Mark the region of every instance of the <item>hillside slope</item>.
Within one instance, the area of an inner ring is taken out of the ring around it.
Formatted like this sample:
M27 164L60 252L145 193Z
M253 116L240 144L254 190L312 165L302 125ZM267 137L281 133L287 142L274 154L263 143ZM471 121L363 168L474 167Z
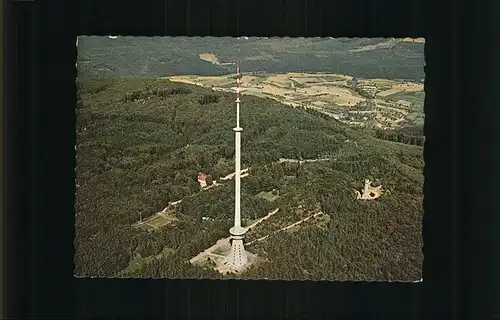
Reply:
M423 128L423 120L424 116L423 107L425 94L423 84L419 83L389 80L385 79L369 79L355 78L345 75L322 73L288 73L284 74L256 73L245 73L240 80L240 90L243 95L253 95L259 97L275 99L285 105L313 109L348 125L378 128L382 131L406 128ZM186 75L167 77L170 81L197 85L217 91L235 92L234 82L235 74L221 76L210 76Z
M234 94L215 92L196 86L172 83L162 79L138 78L101 78L82 80L78 82L80 99L77 108L77 185L75 274L79 276L112 276L190 278L218 278L222 276L212 270L191 266L187 260L228 234L234 210L234 196L232 182L201 192L196 180L198 172L206 173L215 179L232 172L234 152ZM325 212L325 218L273 236L250 249L268 262L256 266L244 275L231 277L283 279L417 280L421 278L422 246L421 234L423 167L422 148L397 144L375 139L363 130L351 129L336 121L311 114L304 110L285 107L276 101L245 95L242 107L242 166L250 168L249 175L242 183L242 215L245 223L263 216L276 207L282 209L263 228L273 230L301 217L298 207L303 211L319 208ZM138 220L161 210L170 202L183 199L173 214L175 223L151 232L132 227ZM355 199L354 187L366 178L380 179L387 191L385 196L374 202L361 202ZM329 158L329 161L306 164L278 163L279 158ZM261 192L279 189L279 199L271 201L258 197Z
M183 74L212 75L220 75L234 72L234 60L241 59L245 72L264 71L271 73L302 72L330 72L347 74L357 77L368 78L411 79L418 82L424 79L424 44L420 42L414 43L395 39L390 46L376 46L387 43L387 39L349 38L334 39L324 38L271 38L267 39L251 38L246 40L234 38L194 37L119 37L112 39L107 37L81 36L78 40L78 66L80 77L95 75L138 76L165 76ZM203 54L213 54L221 64L215 64L199 58ZM358 51L368 46L372 46L374 49Z

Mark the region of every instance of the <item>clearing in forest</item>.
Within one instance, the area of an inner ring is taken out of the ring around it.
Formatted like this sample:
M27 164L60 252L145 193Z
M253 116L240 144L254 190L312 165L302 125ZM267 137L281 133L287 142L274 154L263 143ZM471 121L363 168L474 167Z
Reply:
M273 191L265 192L267 191L262 191L256 195L257 198L261 198L266 200L272 202L278 199L279 197L279 195L277 194L273 194Z
M173 210L166 209L161 211L133 224L132 226L138 228L145 230L150 232L156 230L172 223L179 220L173 216Z

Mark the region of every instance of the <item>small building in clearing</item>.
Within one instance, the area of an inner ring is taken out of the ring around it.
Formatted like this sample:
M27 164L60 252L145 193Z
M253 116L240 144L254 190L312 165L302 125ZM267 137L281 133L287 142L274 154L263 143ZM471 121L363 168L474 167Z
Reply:
M198 176L198 182L202 188L207 187L206 176L204 173L199 173Z

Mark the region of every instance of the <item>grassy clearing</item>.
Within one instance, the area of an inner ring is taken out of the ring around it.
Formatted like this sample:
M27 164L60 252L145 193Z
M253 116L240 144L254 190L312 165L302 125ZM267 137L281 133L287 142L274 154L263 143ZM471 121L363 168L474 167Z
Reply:
M262 191L256 195L256 197L264 199L268 201L272 202L278 199L279 197L279 195L277 194L273 194L273 191L269 191L269 192Z

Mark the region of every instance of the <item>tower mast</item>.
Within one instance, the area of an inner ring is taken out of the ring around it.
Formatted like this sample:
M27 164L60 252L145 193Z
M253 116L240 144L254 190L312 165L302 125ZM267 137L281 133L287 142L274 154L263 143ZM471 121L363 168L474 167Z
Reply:
M232 240L230 252L228 258L228 262L232 267L233 269L237 269L243 266L247 263L247 254L244 248L243 240L247 230L241 226L241 205L240 201L241 181L241 133L242 129L240 126L240 81L241 77L239 67L239 60L236 61L237 73L236 78L237 82L237 86L236 90L237 94L236 103L236 127L233 129L235 133L235 208L234 225L230 230Z
M233 130L235 131L235 214L234 227L237 228L241 227L240 195L241 179L241 133L242 129L240 126L240 80L239 63L239 59L236 62L237 73L236 77L237 85L236 91L237 95L236 102L236 126Z

